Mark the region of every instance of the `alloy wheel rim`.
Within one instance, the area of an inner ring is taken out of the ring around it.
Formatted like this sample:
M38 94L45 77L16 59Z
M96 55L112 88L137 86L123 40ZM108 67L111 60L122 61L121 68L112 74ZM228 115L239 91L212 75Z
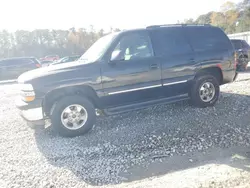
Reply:
M210 82L206 82L202 84L199 91L199 95L202 101L205 102L209 102L214 98L215 94L215 89L214 85Z
M75 130L79 129L84 126L87 120L88 116L87 110L82 106L78 104L74 104L66 107L61 114L61 121L64 126L65 127L70 130Z

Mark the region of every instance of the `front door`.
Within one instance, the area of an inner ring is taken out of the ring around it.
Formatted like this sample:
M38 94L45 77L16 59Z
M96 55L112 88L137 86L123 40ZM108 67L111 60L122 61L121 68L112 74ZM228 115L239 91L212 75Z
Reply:
M161 95L161 90L162 86L161 81L161 71L159 62L156 61L152 48L150 39L148 35L147 31L137 31L122 34L115 45L111 53L111 57L109 63L103 64L101 70L103 89L105 96L103 101L105 106L115 106L129 104L153 99Z

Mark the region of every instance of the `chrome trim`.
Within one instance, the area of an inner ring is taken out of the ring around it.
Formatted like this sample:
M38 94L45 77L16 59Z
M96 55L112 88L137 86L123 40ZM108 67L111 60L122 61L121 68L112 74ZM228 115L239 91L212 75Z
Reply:
M168 83L163 84L163 86L172 85L176 84L183 83L187 82L189 80L184 80L180 81Z
M111 95L116 94L129 92L134 91L148 89L153 88L160 87L163 85L161 84L157 84L159 85L155 85L144 87L138 88L126 90L124 90L113 92L108 93L108 95Z

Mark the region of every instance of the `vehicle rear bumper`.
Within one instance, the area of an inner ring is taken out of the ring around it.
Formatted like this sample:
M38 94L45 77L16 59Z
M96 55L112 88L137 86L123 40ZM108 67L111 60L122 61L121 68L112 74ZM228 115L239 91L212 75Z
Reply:
M16 102L16 107L20 110L20 114L22 118L26 120L28 122L30 122L34 124L44 124L44 115L42 105L42 99L37 99L31 102L27 103L20 99L19 97Z
M234 81L237 77L238 73L233 69L231 70L223 71L223 84L229 83Z

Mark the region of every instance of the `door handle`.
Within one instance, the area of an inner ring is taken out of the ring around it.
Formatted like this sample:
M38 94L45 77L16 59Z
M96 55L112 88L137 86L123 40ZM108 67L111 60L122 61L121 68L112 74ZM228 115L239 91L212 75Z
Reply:
M158 64L151 64L150 67L152 69L158 69L158 67L159 69Z

